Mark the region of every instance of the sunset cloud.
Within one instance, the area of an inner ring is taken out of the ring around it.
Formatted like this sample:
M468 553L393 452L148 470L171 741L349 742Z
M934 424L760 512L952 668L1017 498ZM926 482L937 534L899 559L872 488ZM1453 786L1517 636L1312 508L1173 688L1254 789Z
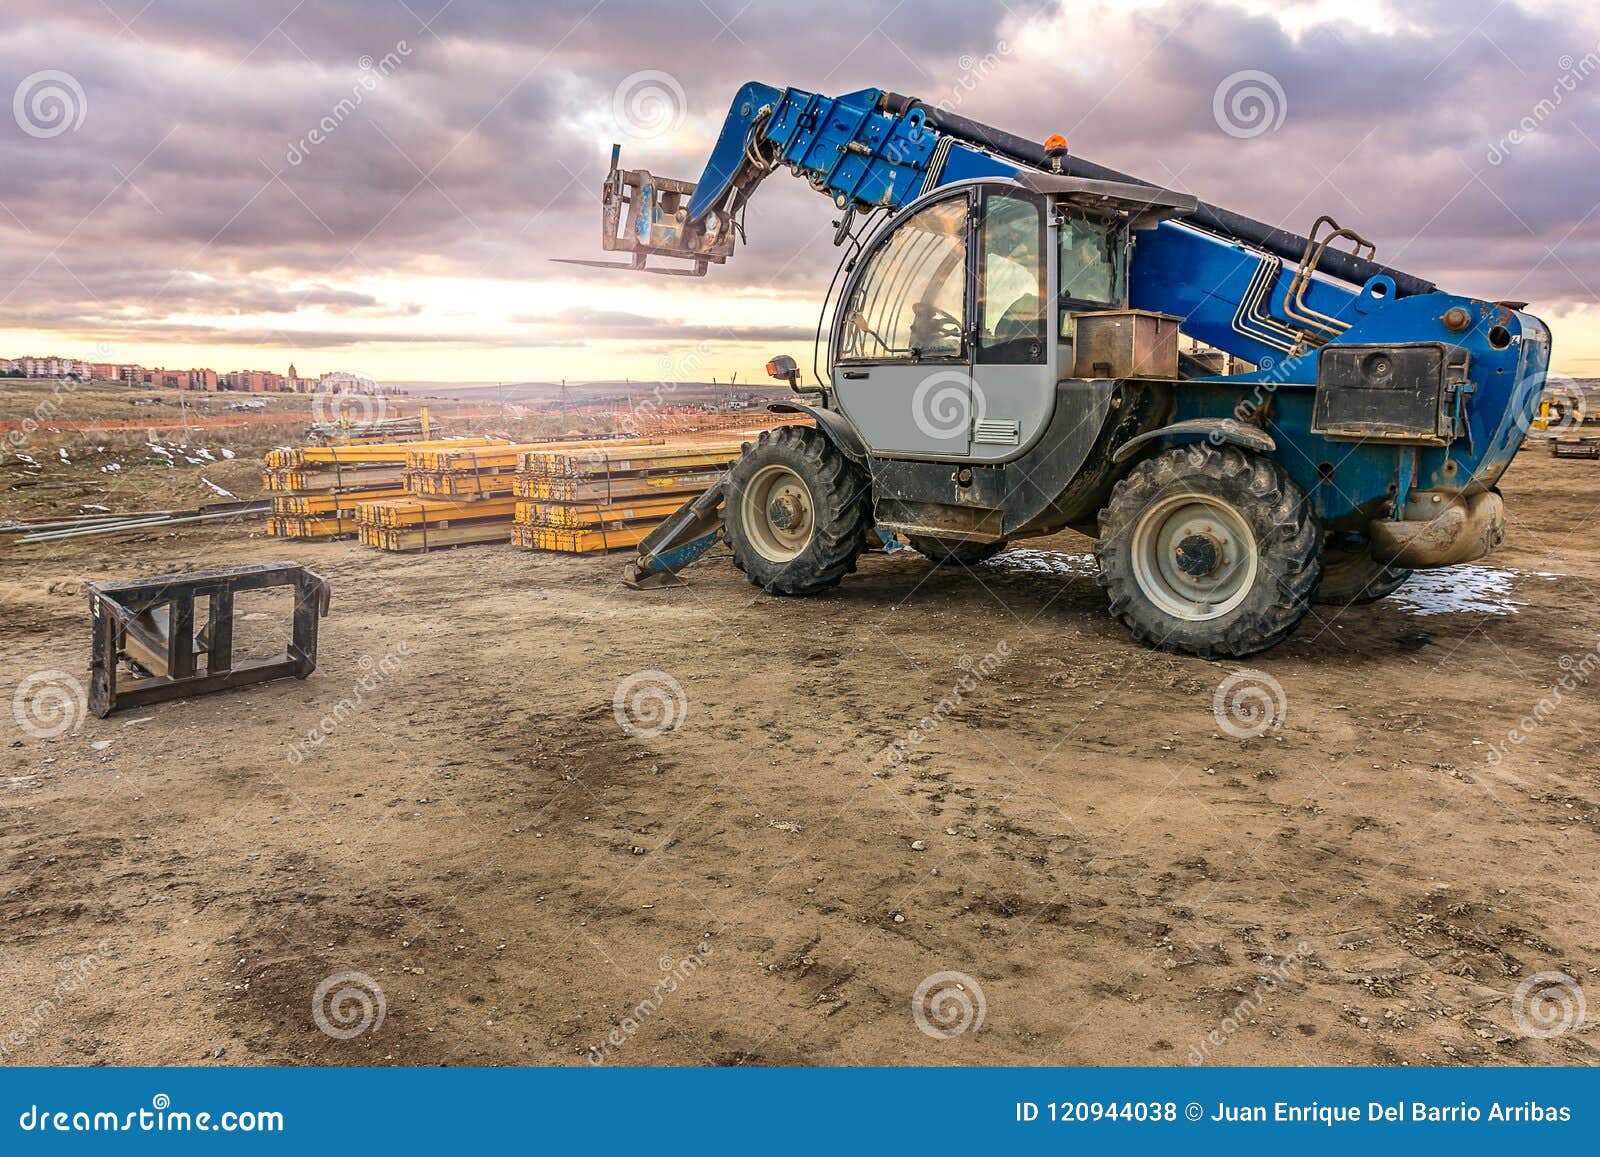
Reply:
M788 3L474 0L260 0L247 6L180 0L8 0L0 41L0 96L16 97L0 125L0 353L73 355L224 368L285 363L304 350L303 369L351 368L391 379L648 378L682 349L702 348L704 374L750 373L781 347L807 365L818 306L839 255L830 245L832 205L784 174L767 182L749 211L750 245L702 282L651 279L551 264L549 257L600 257L598 190L613 139L630 165L696 178L737 86L749 78L834 94L874 86L960 103L960 112L1032 138L1063 131L1077 153L1303 232L1324 211L1378 242L1379 258L1464 293L1527 300L1556 327L1558 368L1600 376L1600 23L1591 5L1463 3L1024 3L863 1L798 10ZM1285 101L1281 126L1245 139L1220 130L1212 105L1220 82L1245 69L1274 77ZM684 94L666 132L643 140L618 121L617 86L642 69L667 73ZM79 90L64 123L23 97L30 77L68 76Z

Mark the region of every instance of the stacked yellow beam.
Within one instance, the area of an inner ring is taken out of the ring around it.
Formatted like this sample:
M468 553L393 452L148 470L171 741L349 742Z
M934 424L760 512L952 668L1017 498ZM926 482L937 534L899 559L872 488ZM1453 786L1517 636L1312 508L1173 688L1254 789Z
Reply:
M356 508L360 502L408 495L405 485L407 455L413 451L478 449L506 443L480 437L423 442L368 442L349 445L320 445L276 448L265 456L264 488L273 494L274 510L268 533L280 537L324 539L357 533Z
M516 505L515 498L455 499L411 496L360 503L356 508L355 527L361 543L390 551L425 551L441 547L507 541L511 536L511 524Z
M575 553L611 550L635 546L693 496L712 486L741 451L740 442L684 442L624 447L615 444L580 450L567 447L524 452L514 488L519 500L512 529L512 541L523 548Z
M402 498L392 498L360 503L356 509L356 516L361 522L377 526L394 527L426 526L494 518L509 519L515 512L517 500L509 497L468 500L423 497L413 495Z
M703 492L721 477L723 469L716 468L668 474L605 477L601 478L566 477L541 477L528 472L518 472L513 492L517 497L532 501L570 503L601 503L676 495L686 497Z
M275 514L268 517L267 532L269 536L307 540L329 540L342 537L355 533L356 525L354 518L339 516L302 516Z
M403 489L405 478L403 465L375 465L334 469L321 467L268 469L263 474L263 488L274 493L342 492L388 487Z
M406 496L409 492L400 487L353 491L330 491L276 494L273 499L275 515L335 515L345 511L353 512L359 502Z
M629 447L652 444L644 440L630 441L609 440L510 444L503 443L479 448L431 447L416 450L406 457L406 485L414 494L453 497L507 496L513 492L516 476L525 454L542 451L576 452L601 447Z
M457 449L494 444L495 440L484 437L423 441L282 447L269 451L264 459L267 469L304 468L326 466L356 466L361 464L388 463L404 465L408 454L416 451Z
M360 502L354 510L355 531L362 542L389 551L424 551L440 547L510 540L517 501L512 492L521 457L528 452L561 449L571 453L591 453L595 447L643 447L660 442L607 440L516 444L502 442L468 446L459 442L410 446L405 457L405 495Z
M517 501L515 511L515 521L522 524L558 529L603 528L608 525L649 521L660 521L678 509L686 499L673 495L664 498L637 500L614 503L542 503Z
M627 526L616 526L583 530L571 529L559 529L513 524L511 541L517 546L529 549L565 553L587 553L613 550L635 546L657 527L655 523Z
M362 522L356 522L357 535L363 544L392 552L425 552L446 547L507 542L512 536L512 523L504 518L436 526L422 525L415 527L384 527Z
M586 452L574 452L567 449L529 451L521 457L521 471L535 479L579 479L593 481L622 477L661 476L699 470L722 470L741 453L741 442L667 443L635 447L600 446Z

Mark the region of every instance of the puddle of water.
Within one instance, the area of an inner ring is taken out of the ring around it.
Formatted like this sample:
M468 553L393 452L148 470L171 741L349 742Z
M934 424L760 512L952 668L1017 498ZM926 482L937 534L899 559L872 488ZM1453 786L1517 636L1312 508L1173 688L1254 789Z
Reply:
M1518 613L1527 603L1514 597L1517 586L1525 579L1552 581L1562 577L1559 573L1528 571L1482 564L1465 564L1442 569L1416 572L1406 584L1385 601L1402 612L1416 616L1468 613L1504 616ZM983 564L1011 574L1063 577L1093 577L1098 567L1091 552L1078 554L1013 546Z
M1070 554L1064 552L1018 547L1012 547L990 559L983 564L1009 573L1060 576L1092 576L1097 573L1097 565L1092 553Z
M1401 611L1418 617L1452 613L1470 613L1503 616L1517 613L1527 603L1512 597L1520 579L1537 578L1552 581L1562 576L1549 572L1532 572L1481 564L1465 564L1441 569L1416 572L1408 582L1386 600Z

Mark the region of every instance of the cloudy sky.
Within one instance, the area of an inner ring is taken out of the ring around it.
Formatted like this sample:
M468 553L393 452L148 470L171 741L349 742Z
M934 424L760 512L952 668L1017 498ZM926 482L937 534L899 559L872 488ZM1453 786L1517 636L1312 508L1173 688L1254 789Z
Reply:
M349 369L396 381L751 375L771 352L791 351L807 366L818 301L832 270L831 206L784 173L770 178L749 210L750 245L701 282L553 265L551 256L600 257L598 189L613 139L630 165L696 178L737 86L748 79L836 94L872 86L907 92L1031 138L1064 131L1078 154L1302 231L1323 211L1377 241L1380 259L1478 297L1530 300L1556 331L1556 368L1600 377L1600 16L1590 0L1371 0L1042 3L1037 0L818 0L810 5L747 0L0 0L0 95L14 98L0 121L0 356L48 354L179 367ZM1266 75L1283 95L1269 123L1229 132L1216 115L1218 89L1240 72ZM329 117L338 123L317 143L309 134Z

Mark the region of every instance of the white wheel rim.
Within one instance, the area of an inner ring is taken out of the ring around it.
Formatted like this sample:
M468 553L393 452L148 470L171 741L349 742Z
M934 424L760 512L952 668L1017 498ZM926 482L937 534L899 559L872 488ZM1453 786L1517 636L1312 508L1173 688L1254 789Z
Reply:
M1219 618L1239 606L1249 596L1258 572L1258 552L1255 539L1242 513L1231 504L1209 495L1190 494L1173 495L1152 505L1140 516L1132 534L1132 563L1135 577L1145 595L1164 613L1184 621L1197 622Z
M759 469L744 488L740 503L741 520L750 544L763 558L775 563L787 563L799 556L811 542L815 527L813 498L803 479L786 465L772 464Z

